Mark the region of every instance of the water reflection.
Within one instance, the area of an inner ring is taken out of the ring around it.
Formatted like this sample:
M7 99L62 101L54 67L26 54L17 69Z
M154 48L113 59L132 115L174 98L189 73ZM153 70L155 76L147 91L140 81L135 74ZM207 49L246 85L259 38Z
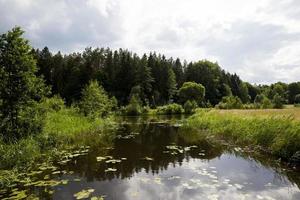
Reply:
M74 194L84 189L95 189L90 196L100 196L105 195L105 199L156 199L273 199L300 199L299 181L299 172L293 171L283 171L281 166L267 157L258 156L254 159L245 152L235 151L230 147L222 145L220 142L208 140L201 134L190 132L183 132L179 127L185 117L175 118L166 117L158 118L132 118L120 119L122 124L116 133L116 137L112 142L112 147L92 145L87 155L76 157L66 164L58 166L60 171L73 172L55 177L64 180L69 180L68 184L55 186L54 194L42 197L57 199L74 199ZM39 193L42 189L34 187L32 192Z

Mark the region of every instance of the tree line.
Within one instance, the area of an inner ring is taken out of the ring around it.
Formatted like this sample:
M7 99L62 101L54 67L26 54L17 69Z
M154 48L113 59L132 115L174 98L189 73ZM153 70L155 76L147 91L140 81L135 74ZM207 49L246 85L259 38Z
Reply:
M51 86L53 94L59 94L69 104L80 99L83 87L91 80L97 80L110 95L115 97L119 105L125 105L129 103L131 90L138 88L138 92L143 104L153 107L179 101L178 91L185 82L193 82L201 84L205 87L205 101L203 101L203 107L218 104L225 96L236 96L244 103L253 103L257 95L262 95L272 100L277 93L282 99L283 103L295 104L295 96L300 93L300 82L296 82L288 84L280 82L269 85L255 85L242 81L237 74L231 74L222 69L218 64L207 60L203 60L187 63L186 61L182 62L179 58L173 59L154 52L147 55L140 56L125 49L113 50L106 48L87 48L81 53L63 54L59 52L54 54L46 47L41 50L33 48L32 53L37 61L38 75L43 77L47 85Z

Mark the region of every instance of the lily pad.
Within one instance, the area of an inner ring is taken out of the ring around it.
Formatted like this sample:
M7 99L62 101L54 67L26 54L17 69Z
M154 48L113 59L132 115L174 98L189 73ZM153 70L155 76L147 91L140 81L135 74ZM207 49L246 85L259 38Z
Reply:
M18 190L14 191L12 194L11 192L11 197L7 198L8 199L25 199L29 196L26 194L26 190L23 190L19 191Z
M153 161L154 159L150 157L144 157L143 160L149 161Z
M85 189L87 190L83 190L79 192L74 194L73 196L77 199L85 199L90 197L88 196L92 195L90 194L94 192L94 189Z
M97 197L93 196L95 197L91 197L91 200L104 200L104 196Z
M96 157L97 162L100 162L107 159L106 157L98 156L100 157Z
M114 168L108 168L104 171L107 172L116 172L118 170Z
M112 160L107 160L106 163L110 163L114 164L122 162L120 161L122 160L114 159L110 159Z

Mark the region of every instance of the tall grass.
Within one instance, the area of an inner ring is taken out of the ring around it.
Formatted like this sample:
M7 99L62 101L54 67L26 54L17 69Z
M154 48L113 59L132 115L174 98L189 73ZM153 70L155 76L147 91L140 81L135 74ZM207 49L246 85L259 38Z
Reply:
M109 118L105 119L92 119L82 116L74 108L64 108L57 111L49 111L46 115L45 127L41 133L37 135L24 138L14 143L5 143L0 139L0 169L25 168L29 166L36 161L40 159L47 159L47 157L64 148L77 145L83 145L89 135L91 134L100 132L108 127L114 127L114 123L112 119Z
M238 115L230 113L220 112L216 110L212 110L208 111L199 111L188 119L183 127L204 132L207 134L226 139L229 139L240 145L254 145L259 146L275 155L284 159L289 160L296 152L300 150L300 122L295 120L291 116L251 115Z

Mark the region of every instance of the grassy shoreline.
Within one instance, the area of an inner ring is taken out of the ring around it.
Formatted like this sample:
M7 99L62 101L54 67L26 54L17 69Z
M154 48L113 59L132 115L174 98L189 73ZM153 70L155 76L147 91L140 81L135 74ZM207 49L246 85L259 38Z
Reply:
M280 111L284 114L279 115L277 110L255 110L251 111L243 110L230 110L228 111L212 109L210 110L199 110L187 120L183 127L183 128L201 132L210 136L218 137L223 139L232 141L236 144L243 146L257 146L275 156L283 159L290 162L296 152L300 150L300 121L296 118L288 111L284 112ZM295 113L299 114L300 110L295 111Z
M26 172L28 168L29 168L37 163L47 162L60 155L61 151L67 149L90 145L107 145L101 143L108 143L106 140L104 130L111 129L116 127L113 118L99 119L101 118L93 119L85 117L80 114L73 108L64 108L58 111L50 111L46 113L45 125L42 132L37 135L24 138L14 143L6 143L0 140L0 187L13 181L17 177L19 173Z

